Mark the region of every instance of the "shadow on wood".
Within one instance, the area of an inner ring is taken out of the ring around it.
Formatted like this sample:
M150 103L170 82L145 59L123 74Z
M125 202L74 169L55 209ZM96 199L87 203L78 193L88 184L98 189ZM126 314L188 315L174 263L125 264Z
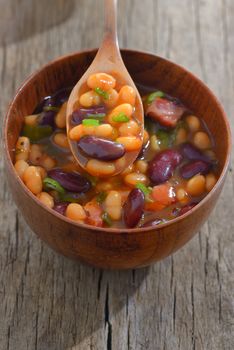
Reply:
M74 0L65 1L67 0L29 0L31 1L25 0L18 1L12 0L0 0L0 45L5 45L17 41L23 40L29 37L46 30L66 20L71 13L74 5Z

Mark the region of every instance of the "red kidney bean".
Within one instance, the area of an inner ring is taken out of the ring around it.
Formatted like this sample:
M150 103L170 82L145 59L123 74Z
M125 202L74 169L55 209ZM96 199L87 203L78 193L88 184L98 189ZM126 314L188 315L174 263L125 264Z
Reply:
M57 181L68 191L80 193L84 193L88 191L91 187L91 184L89 180L85 177L76 172L72 172L68 173L58 168L57 169L53 169L48 172L48 176Z
M42 112L45 107L51 107L49 106L56 107L60 107L64 102L68 100L70 94L72 89L70 86L69 88L65 88L60 90L54 94L50 96L46 96L36 107L33 112L33 114L38 114Z
M179 164L182 160L182 156L179 151L171 149L168 149L157 154L149 163L148 171L148 175L152 184L157 185L165 182L170 179L170 178L173 174L174 171Z
M191 144L189 143L185 143L181 145L180 150L183 156L188 159L191 160L201 160L207 162L212 162L210 158L204 154L197 148Z
M109 140L100 138L93 136L89 135L91 136L85 136L80 139L77 143L78 146L80 150L85 153L89 157L105 161L109 161L118 159L122 157L125 153L125 149L123 145L119 143Z
M54 106L60 106L65 102L67 101L69 97L72 90L72 88L70 87L66 88L61 89L52 96L52 97L54 101Z
M180 208L176 207L172 209L171 214L176 217L179 215Z
M187 205L186 205L179 210L178 215L179 216L180 216L186 213L196 206L196 203L192 203Z
M71 120L71 124L74 125L78 125L82 123L83 119L84 119L90 114L106 114L106 107L104 106L93 106L95 107L87 108L80 108L76 110L72 113Z
M141 227L145 227L156 226L163 222L163 220L158 218L151 220L145 222Z
M57 112L55 111L43 111L41 114L40 118L39 119L39 125L50 125L53 129L55 126L55 116Z
M132 228L136 226L140 220L143 214L144 210L144 196L143 192L139 189L135 188L129 194L125 203L123 207L123 215L124 221L127 227Z
M205 162L201 160L196 160L198 161L189 162L191 163L186 164L180 168L180 173L181 175L184 179L188 179L196 175L197 174L207 174L209 171L211 167L211 164L207 162Z
M36 107L33 112L33 114L38 114L42 112L44 107L45 106L50 105L52 104L50 104L52 100L51 96L48 96L44 98Z
M70 121L72 125L78 125L82 124L82 122L85 118L85 114L81 114L83 113L79 110L81 109L77 110L76 110L72 113Z
M60 203L55 204L53 208L53 209L62 215L65 215L66 209L69 203L64 202L60 202Z

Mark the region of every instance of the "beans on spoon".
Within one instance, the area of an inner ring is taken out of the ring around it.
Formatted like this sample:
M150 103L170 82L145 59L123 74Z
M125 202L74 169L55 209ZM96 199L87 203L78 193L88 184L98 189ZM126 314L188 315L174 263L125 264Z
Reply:
M79 158L79 162L91 174L95 174L95 167L91 166L92 170L90 170L90 164L97 164L93 161L97 159L103 162L112 161L112 172L108 171L108 175L113 175L123 170L129 164L130 160L137 157L141 149L143 142L143 136L142 127L137 118L137 113L139 113L139 107L136 90L130 85L121 84L114 76L103 72L90 75L84 85L84 92L78 96L79 98L69 120L68 131L68 138L73 154ZM101 176L107 175L105 170L108 165L100 162L96 175Z

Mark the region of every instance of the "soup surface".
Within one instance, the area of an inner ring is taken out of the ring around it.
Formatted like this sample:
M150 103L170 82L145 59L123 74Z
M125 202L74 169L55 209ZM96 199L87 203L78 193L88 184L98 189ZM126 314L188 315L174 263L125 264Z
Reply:
M72 88L65 88L60 90L53 95L45 97L32 113L24 118L24 124L15 148L14 166L17 173L27 187L44 205L77 222L102 227L127 228L153 226L166 222L191 210L197 203L203 199L216 183L218 164L215 153L215 145L207 127L202 119L195 115L178 100L158 90L154 90L139 86L145 111L145 128L143 138L143 144L137 160L123 172L115 176L104 174L102 166L109 166L108 151L102 150L106 157L102 165L102 160L98 159L92 147L92 160L96 164L92 175L86 172L77 164L72 155L69 146L66 131L66 104ZM98 104L96 99L88 106L79 106L72 117L74 127L83 125L87 128L96 128L105 123L101 119L110 116L104 98L98 98ZM127 118L125 112L120 110L115 117L118 126L111 125L115 130L114 140L121 151L121 137L128 138L135 137L134 133L138 128L136 120ZM92 132L88 133L79 137L79 142L85 137L84 141L80 150L84 153L84 148L94 141L87 138L93 137ZM118 105L122 102L119 89L114 95ZM87 122L83 123L82 119L89 119L91 114L91 125ZM108 137L102 136L101 140L108 141ZM120 155L115 162L122 162ZM131 100L123 102L131 105Z

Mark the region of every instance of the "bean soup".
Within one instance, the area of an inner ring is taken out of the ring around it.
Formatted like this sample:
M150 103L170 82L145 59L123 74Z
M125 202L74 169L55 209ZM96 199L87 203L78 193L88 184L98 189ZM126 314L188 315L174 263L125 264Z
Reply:
M91 76L87 82L89 89L79 99L80 104L71 117L71 127L67 137L66 128L66 104L72 88L64 88L52 95L44 98L31 115L25 116L23 128L16 144L14 165L17 173L29 190L46 206L74 221L99 227L127 228L155 226L173 219L186 213L199 203L214 186L217 180L218 163L215 153L215 144L204 121L193 113L177 99L161 91L139 87L145 112L145 129L143 135L139 135L139 126L134 116L135 91L129 86L124 85L117 88L113 77L100 72L103 85L97 85L97 77ZM135 162L118 175L111 177L112 169L117 167L128 152L140 152ZM87 162L87 172L77 164L69 148L68 137L75 143Z

